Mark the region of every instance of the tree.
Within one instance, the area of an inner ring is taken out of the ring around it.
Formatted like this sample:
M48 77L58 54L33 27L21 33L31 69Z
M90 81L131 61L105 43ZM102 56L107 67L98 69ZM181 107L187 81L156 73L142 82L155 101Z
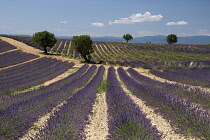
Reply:
M167 36L166 41L169 43L167 44L172 44L177 42L177 36L175 34L171 34Z
M47 31L41 31L43 32L38 32L33 35L32 39L32 43L36 45L38 45L44 48L44 51L47 55L47 47L51 47L51 48L55 45L57 41L54 34L51 33Z
M91 58L91 55L89 54L93 53L93 48L92 44L93 42L89 35L81 35L79 36L73 36L72 41L71 39L72 44L71 42L71 47L78 53L80 53L83 58L84 58L87 63L89 63Z
M132 35L128 34L124 34L123 37L124 40L125 38L126 42L128 42L128 41L133 39Z

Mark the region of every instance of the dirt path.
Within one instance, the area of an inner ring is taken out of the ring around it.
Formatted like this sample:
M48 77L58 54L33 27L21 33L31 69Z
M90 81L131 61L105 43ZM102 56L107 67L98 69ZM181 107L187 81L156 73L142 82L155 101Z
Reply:
M15 51L20 50L18 49L13 49L0 53L0 55L5 53Z
M93 110L91 115L88 117L90 117L89 119L90 123L87 125L85 130L86 136L86 140L106 140L106 138L108 134L107 117L107 106L105 98L105 93L106 95L105 91L104 93L97 94L97 97L95 102L93 106Z
M86 127L85 131L86 135L86 140L106 140L106 138L108 134L108 126L107 121L108 123L107 117L108 119L107 109L108 109L106 101L106 92L102 92L104 93L97 93L97 97L95 102L93 106L93 110L91 115L88 117L90 117L89 122L90 122ZM107 70L106 68L103 80L106 80L107 78Z

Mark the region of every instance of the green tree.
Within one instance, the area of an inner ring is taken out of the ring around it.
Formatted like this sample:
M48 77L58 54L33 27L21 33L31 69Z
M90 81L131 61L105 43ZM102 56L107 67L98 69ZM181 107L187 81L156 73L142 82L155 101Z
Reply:
M132 35L128 34L124 34L123 37L124 40L125 38L126 42L128 42L128 41L133 39Z
M57 41L54 34L47 31L41 31L43 32L38 32L33 35L32 39L32 43L36 45L38 45L44 48L44 51L47 55L47 47L53 47L56 43Z
M72 44L71 42L71 47L78 53L80 53L83 58L84 58L87 63L89 63L91 58L91 53L93 53L93 48L92 44L93 42L89 35L82 35L78 36L73 36L72 41L71 39Z
M171 34L167 36L166 41L169 43L167 44L172 44L177 42L177 36L175 34Z

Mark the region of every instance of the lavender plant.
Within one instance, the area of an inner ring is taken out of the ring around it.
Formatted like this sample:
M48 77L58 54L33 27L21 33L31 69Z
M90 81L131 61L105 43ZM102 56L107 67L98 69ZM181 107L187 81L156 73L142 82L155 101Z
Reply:
M20 77L18 77L18 75L11 77L7 77L9 78L0 82L0 90L1 88L0 94L2 95L9 94L12 92L25 89L41 84L46 81L50 80L55 77L61 74L67 70L75 64L73 63L63 62L59 62L58 60L58 63L54 65L48 67L46 66L45 68L38 70L32 71L32 70L24 75L25 74L20 75Z
M116 77L115 70L112 66L108 70L107 82L110 84L107 90L106 95L106 99L108 106L108 120L109 134L108 139L123 140L134 140L138 139L157 140L161 138L161 135L156 128L152 126L150 120L146 118L146 116L141 110L133 101L123 90L120 85Z
M17 51L13 51L2 54L0 54L1 59L0 62L0 68L6 67L12 65L13 65L27 61L31 59L38 58L39 56L32 54L27 53L19 51L18 49Z
M16 94L8 96L7 96L0 98L1 103L0 106L0 111L1 111L14 104L16 104L20 102L22 102L29 99L44 93L53 91L58 90L63 87L79 78L88 68L88 64L84 64L78 71L61 80L60 80L49 85L36 90L28 91L30 92L25 92L20 94Z
M34 97L19 103L15 104L12 105L2 111L1 110L0 119L0 135L8 139L16 139L20 137L32 126L34 122L38 120L39 117L45 114L51 110L59 104L65 100L66 100L72 96L76 91L76 89L82 86L84 82L87 82L95 71L96 67L94 64L85 74L78 79L66 85L60 89L49 92L46 92Z
M180 83L192 85L197 86L209 87L210 85L210 80L207 78L203 76L195 75L192 76L192 73L189 77L189 73L187 77L186 74L173 72L163 72L153 69L152 68L149 72L152 74L153 74L159 77L173 81L180 82Z
M192 104L180 98L176 97L169 93L151 86L142 84L127 75L127 74L122 68L118 68L118 73L121 79L125 84L128 89L139 98L140 98L145 101L147 105L151 106L168 120L174 128L176 128L179 133L183 133L187 135L197 136L204 139L209 139L210 137L210 120L209 116L210 116L209 112L207 110L203 110L200 106Z
M89 82L87 86L76 93L71 97L73 98L68 99L66 104L65 104L57 111L55 113L48 121L48 123L45 127L45 128L40 130L39 134L36 137L41 140L52 139L85 139L85 135L84 130L85 127L88 122L88 117L92 110L92 106L96 98L97 89L103 79L103 76L105 68L102 66L100 66L94 78Z
M0 47L1 45L0 49L0 53L1 53L11 50L16 49L18 48L14 46L9 43L6 42L1 40L0 38Z
M150 85L159 89L163 90L176 96L184 99L187 100L192 103L196 103L202 105L202 107L210 109L210 93L206 91L202 90L199 88L193 88L186 85L174 84L173 84L166 82L161 82L150 78L146 76L142 75L133 69L131 68L130 68L127 70L130 75L136 80L142 84L149 85Z
M41 69L45 69L48 67L46 66L53 65L51 66L56 65L53 63L59 62L58 60L44 57L37 59L33 61L19 65L5 69L1 70L0 73L1 77L0 78L2 80L1 83L6 81L7 79L11 79L13 80L14 78L21 77L25 75L27 75L27 73L39 71L41 71Z

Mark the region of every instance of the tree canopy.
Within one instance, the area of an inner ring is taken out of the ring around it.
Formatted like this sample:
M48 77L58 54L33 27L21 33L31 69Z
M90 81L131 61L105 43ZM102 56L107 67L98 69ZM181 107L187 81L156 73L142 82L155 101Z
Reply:
M167 36L166 41L169 43L167 44L172 44L177 42L177 36L175 34L171 34Z
M123 37L124 40L125 38L126 42L128 42L128 41L133 39L132 35L128 34L124 34Z
M73 36L72 40L71 41L71 47L78 53L80 53L83 58L84 58L87 63L89 63L91 58L91 53L93 53L93 48L92 44L93 42L89 35L82 35L78 36Z
M32 39L32 43L36 45L38 45L44 48L44 52L47 53L47 47L53 47L56 43L57 41L54 34L47 31L41 31L43 32L38 32L33 35Z

